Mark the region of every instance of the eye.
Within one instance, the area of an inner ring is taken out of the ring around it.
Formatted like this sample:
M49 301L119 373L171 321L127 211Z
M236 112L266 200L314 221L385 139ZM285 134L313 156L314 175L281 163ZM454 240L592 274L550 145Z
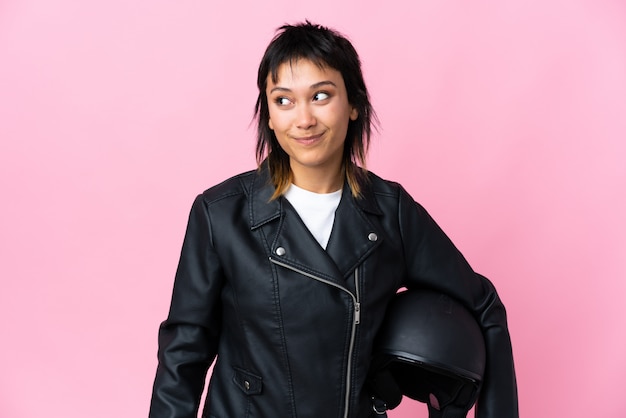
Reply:
M274 99L275 103L280 106L286 106L291 104L292 103L290 99L286 97L282 96L281 96Z
M319 101L326 100L330 98L330 94L329 94L326 92L318 92L314 95L313 100L315 101Z

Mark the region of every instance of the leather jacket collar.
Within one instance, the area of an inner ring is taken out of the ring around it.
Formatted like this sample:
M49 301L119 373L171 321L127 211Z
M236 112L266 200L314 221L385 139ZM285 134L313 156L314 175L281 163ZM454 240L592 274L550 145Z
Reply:
M267 165L263 163L257 175L253 176L249 186L250 197L249 202L250 225L252 230L262 227L266 231L273 255L280 246L286 253L280 257L282 261L313 270L324 277L335 279L344 278L375 248L382 242L382 230L376 218L382 214L369 183L364 184L362 196L356 199L352 196L349 186L345 183L341 201L336 211L335 221L326 252L318 245L312 245L307 241L313 239L291 205L283 197L269 201L275 189L271 182ZM283 235L282 231L291 231ZM301 241L307 240L306 244Z

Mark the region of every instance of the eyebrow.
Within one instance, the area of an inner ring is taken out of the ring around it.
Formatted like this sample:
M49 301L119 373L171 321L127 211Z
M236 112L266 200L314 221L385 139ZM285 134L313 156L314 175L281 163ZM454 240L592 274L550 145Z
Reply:
M309 87L309 89L313 90L324 86L330 85L336 87L335 83L329 80L324 80L326 81L321 81L314 84ZM276 91L291 92L291 89L284 87L276 86L270 90L270 94Z

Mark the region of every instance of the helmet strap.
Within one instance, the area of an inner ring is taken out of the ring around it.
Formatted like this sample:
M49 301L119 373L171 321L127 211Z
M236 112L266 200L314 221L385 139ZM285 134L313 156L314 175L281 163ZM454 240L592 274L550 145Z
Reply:
M451 396L443 402L436 397L434 393L430 393L428 397L427 403L429 414L429 418L466 418L469 411L473 405L477 394L477 388L471 385L462 385L457 388L452 396Z
M428 403L429 418L466 418L468 411L464 408L459 407L455 405L449 405L440 410L436 409Z

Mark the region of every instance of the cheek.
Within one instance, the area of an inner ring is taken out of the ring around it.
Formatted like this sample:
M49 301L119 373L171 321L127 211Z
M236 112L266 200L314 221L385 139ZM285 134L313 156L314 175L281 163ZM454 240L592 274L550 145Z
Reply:
M349 124L351 120L349 116L343 113L341 118L337 118L334 122L336 129L343 132L345 134L347 131Z
M285 112L279 111L270 108L269 112L269 116L268 125L270 129L276 132L283 131L285 128L286 121Z
M358 112L354 108L350 106L346 103L339 103L331 109L327 109L329 110L328 114L332 120L332 123L337 127L343 129L347 129L350 121L355 119L355 116L358 116Z

